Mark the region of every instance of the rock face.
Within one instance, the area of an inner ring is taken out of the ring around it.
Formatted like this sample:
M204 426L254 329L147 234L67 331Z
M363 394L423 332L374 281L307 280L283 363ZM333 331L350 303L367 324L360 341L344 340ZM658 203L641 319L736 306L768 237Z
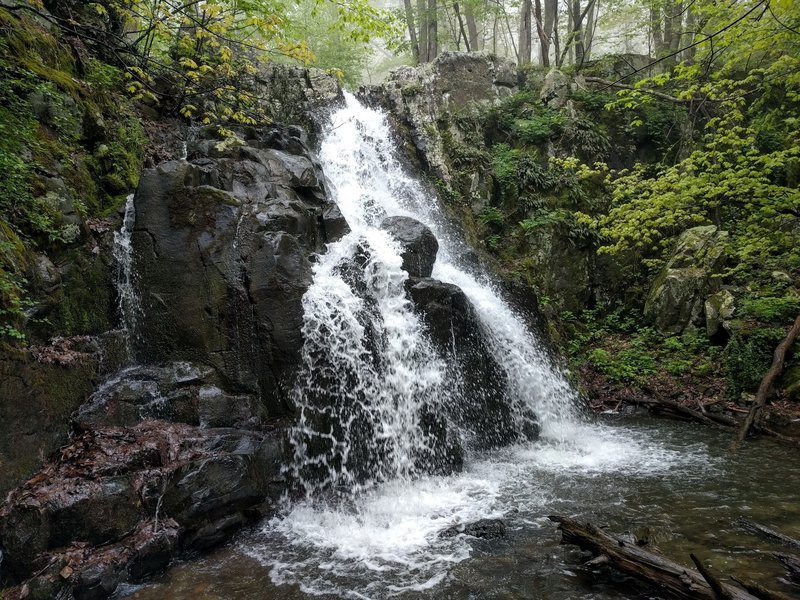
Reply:
M422 223L412 218L400 216L392 216L384 219L381 224L381 228L389 232L396 241L400 243L402 250L401 256L403 260L402 268L413 277L430 277L438 250L438 242L430 229Z
M287 414L286 395L302 345L302 296L311 281L311 257L348 230L336 206L326 198L324 176L299 127L282 129L242 129L235 140L200 139L189 151L189 161L172 161L145 171L135 198L137 217L132 239L143 313L138 332L137 359L149 363L170 360L189 360L213 365L234 391L259 395L272 417Z
M45 346L33 346L27 350L7 348L0 354L0 450L0 498L13 487L20 484L41 466L45 459L67 441L70 415L92 394L92 381L119 367L124 357L124 341L115 331L102 336L81 336L58 339Z
M718 284L713 276L719 273L725 261L723 242L728 232L720 231L714 226L700 226L685 231L679 238L671 257L654 282L645 304L644 315L663 333L679 333L703 326L706 300L710 294L716 291Z
M127 369L107 382L77 414L79 435L47 466L24 485L10 493L0 512L0 543L4 559L0 567L0 580L24 582L26 587L41 590L37 597L55 597L66 589L76 598L106 598L122 581L136 581L160 569L183 548L205 548L219 543L248 521L269 513L284 487L282 469L285 430L270 428L258 420L260 404L253 399L230 394L211 383L220 379L212 369L186 362L163 366Z
M710 295L706 301L704 306L706 329L707 336L711 339L721 334L726 335L730 335L730 320L733 316L735 311L735 299L732 293L728 290L724 289L714 294Z
M443 52L433 62L415 67L401 67L393 71L385 83L362 91L368 101L387 110L403 126L397 129L408 138L404 140L407 155L441 180L451 183L452 175L445 150L445 136L455 143L464 142L466 133L453 124L444 125L444 132L439 129L440 124L447 121L452 108L457 106L461 112L477 104L490 104L509 96L517 89L517 72L515 66L507 60L480 53Z

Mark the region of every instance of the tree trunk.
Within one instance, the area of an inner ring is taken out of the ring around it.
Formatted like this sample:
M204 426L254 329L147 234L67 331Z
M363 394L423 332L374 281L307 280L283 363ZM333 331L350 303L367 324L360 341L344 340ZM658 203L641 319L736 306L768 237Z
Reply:
M458 2L454 2L453 5L454 10L458 23L460 36L463 38L465 46L467 53L476 48L474 48L471 44L468 38L465 28L464 21L461 14Z
M438 11L437 4L437 0L428 0L428 62L433 61L438 55L438 39L437 16Z
M466 22L469 39L469 46L471 50L476 51L482 49L481 41L480 41L474 9L471 0L467 0L464 6L464 15Z
M595 2L591 2L585 22L583 36L583 48L584 50L583 59L579 66L588 59L591 51L597 23L597 19L599 14L599 0Z
M419 46L419 59L420 63L424 63L429 62L430 59L428 53L428 12L426 0L417 0L418 16L419 24L418 22L419 32L418 40Z
M523 0L521 7L520 18L519 43L519 56L518 61L520 66L531 62L532 20L532 7L531 0Z
M546 63L542 63L546 66L550 67L549 52L550 46L556 34L558 11L558 0L544 0L544 31L546 42L546 48L544 53L547 57ZM556 53L558 53L558 49L556 47Z
M618 571L651 585L660 592L666 592L675 597L690 600L702 599L717 600L721 597L737 600L759 600L754 596L739 587L720 582L704 569L706 576L696 570L683 566L632 542L624 538L613 536L590 524L584 524L569 518L550 515L549 520L557 522L562 533L562 543L574 544L596 556L593 564L606 564Z
M750 430L759 419L769 393L774 382L781 373L784 365L786 355L789 350L800 333L800 315L798 315L794 323L787 333L786 337L775 349L772 365L763 379L758 389L752 406L740 430L739 430L735 444L741 443L747 436Z
M415 64L420 64L420 50L417 38L412 5L410 0L404 0L405 13L409 34L411 49Z

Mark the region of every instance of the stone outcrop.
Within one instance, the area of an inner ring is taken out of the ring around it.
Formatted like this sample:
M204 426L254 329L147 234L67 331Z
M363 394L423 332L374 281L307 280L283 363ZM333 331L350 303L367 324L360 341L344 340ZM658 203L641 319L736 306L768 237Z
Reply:
M36 476L10 494L0 513L0 542L3 552L2 579L25 582L8 597L51 598L58 597L105 598L112 594L120 582L140 580L162 568L183 548L205 548L219 543L249 520L269 514L281 488L283 432L194 427L186 424L149 420L130 427L102 427L82 433Z
M449 116L454 108L464 111L478 105L492 104L516 92L517 74L515 65L508 60L482 53L448 52L441 53L433 62L415 67L401 67L393 71L383 84L361 91L369 103L383 107L399 124L398 130L404 138L406 156L449 185L453 176L445 145L445 137L451 144L463 142L469 134L450 121Z
M422 223L412 218L400 216L392 216L384 219L381 223L381 228L388 232L401 245L402 268L413 277L430 277L438 250L438 242L430 229Z
M41 466L45 459L68 440L70 415L92 394L94 380L101 378L119 367L124 359L124 341L119 332L110 332L101 336L80 336L56 339L46 345L33 345L27 349L17 349L6 346L0 354L0 497L17 485L22 483Z
M147 363L169 360L188 360L213 365L236 393L256 394L263 400L271 417L287 413L286 396L302 345L302 296L311 281L311 257L346 232L346 223L336 207L326 196L324 176L299 127L241 130L236 139L220 140L208 135L189 148L189 161L171 161L144 172L135 199L137 215L133 238L136 271L142 295L143 314L137 330L137 359Z
M723 242L728 234L712 225L695 227L687 230L679 237L674 250L667 263L654 281L644 307L644 314L661 332L673 334L704 327L706 301L709 295L717 291L719 285L714 276L719 274L726 258L724 254Z

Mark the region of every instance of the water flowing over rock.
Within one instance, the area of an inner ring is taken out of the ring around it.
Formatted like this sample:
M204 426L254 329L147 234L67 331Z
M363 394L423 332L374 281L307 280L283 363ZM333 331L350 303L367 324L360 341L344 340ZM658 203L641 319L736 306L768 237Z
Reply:
M295 454L293 474L310 494L319 487L355 492L364 484L459 468L465 447L495 447L523 437L536 437L542 415L553 428L572 411L569 388L545 357L522 320L487 281L461 265L455 257L466 254L464 245L448 229L434 199L400 167L384 116L363 107L348 95L346 108L333 116L333 122L322 142L320 158L337 202L353 231L332 245L314 266L313 282L303 299L304 308L302 366L294 396L300 419L291 436Z
M139 335L146 343L137 345L137 358L142 362L182 359L211 363L235 388L261 396L272 417L288 413L286 401L302 345L303 295L311 282L311 257L345 232L346 224L326 195L325 179L299 128L283 129L242 129L237 139L222 140L206 137L189 147L188 161L173 161L145 171L135 198L137 213L134 234L135 266L142 295L143 314L139 326Z
M703 327L705 305L707 297L718 288L718 281L713 278L719 273L725 259L723 243L728 234L710 225L691 228L681 235L669 260L654 282L644 307L645 317L650 319L661 332L668 333L680 333L693 328Z

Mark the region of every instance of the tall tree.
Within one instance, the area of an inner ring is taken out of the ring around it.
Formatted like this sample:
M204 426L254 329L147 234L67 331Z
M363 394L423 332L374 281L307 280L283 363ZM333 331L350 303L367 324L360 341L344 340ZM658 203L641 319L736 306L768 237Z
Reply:
M411 5L411 0L404 0L405 16L409 35L411 50L415 64L420 64L420 48L416 33L416 28L412 4Z
M532 22L532 4L531 0L523 0L521 5L520 14L519 41L519 56L518 61L521 66L531 62Z
M419 63L425 63L429 61L428 34L428 15L427 0L417 0L417 7L419 34L418 38L419 50Z
M428 0L427 9L427 20L428 30L427 39L428 47L427 58L428 62L433 61L438 55L438 23L437 19L438 9L437 0Z

